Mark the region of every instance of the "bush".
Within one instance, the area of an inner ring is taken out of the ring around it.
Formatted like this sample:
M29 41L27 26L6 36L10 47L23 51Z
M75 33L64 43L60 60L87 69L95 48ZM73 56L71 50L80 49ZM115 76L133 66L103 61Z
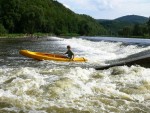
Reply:
M7 31L1 23L0 25L0 35L6 34L7 32Z

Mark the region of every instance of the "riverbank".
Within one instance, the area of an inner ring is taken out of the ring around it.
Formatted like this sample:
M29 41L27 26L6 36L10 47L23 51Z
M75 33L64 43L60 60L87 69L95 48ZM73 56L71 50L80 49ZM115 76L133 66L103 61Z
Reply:
M56 37L57 36L51 33L35 33L33 34L0 34L0 40L12 40L17 38L21 40L25 39L26 40L42 40L48 38L46 37L51 37L52 36ZM68 33L70 34L62 34L57 37L60 37L65 38L76 37L80 37L80 35L78 34L72 33ZM139 39L150 39L150 36L146 35L148 36L128 36L128 38ZM119 36L120 37L116 36L115 36L104 35L98 37L107 37L120 38L125 38L127 37ZM91 36L93 37L97 37L99 36ZM87 37L89 37L88 35Z
M1 34L0 38L0 42L10 42L15 41L16 43L16 38L18 42L29 41L42 41L46 40L46 41L48 40L52 40L50 37L55 35L48 34L44 33L46 34L42 33L37 33L33 34L6 34L2 36Z
M44 33L40 33L28 34L24 34L20 33L22 34L2 34L0 35L0 39L9 38L39 38L43 37L52 36L53 34Z
M30 38L28 39L32 38L30 39L42 38L50 36L57 36L55 34L49 33L35 33L33 34L4 34L0 35L0 39L4 39L9 38L7 39L20 38ZM74 33L68 33L66 34L61 34L57 37L67 37L65 38L72 37L78 37L81 35Z

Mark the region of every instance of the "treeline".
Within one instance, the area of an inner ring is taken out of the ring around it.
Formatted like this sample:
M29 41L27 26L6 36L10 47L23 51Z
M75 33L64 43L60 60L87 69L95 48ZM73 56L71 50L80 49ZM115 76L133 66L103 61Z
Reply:
M150 37L150 17L148 21L149 22L144 23L146 24L141 24L137 23L132 26L126 26L119 30L118 33L119 36L136 37Z
M76 14L69 9L65 7L61 4L55 0L0 0L0 34L9 33L31 33L29 34L40 32L45 33L49 33L57 35L69 34L86 35L103 35L107 33L107 32L103 26L99 25L99 24L96 20L89 16Z
M100 20L102 19L97 20L100 24L104 26L108 31L108 35L110 36L114 36L129 37L144 37L149 38L150 36L150 18L145 17L136 15L126 15L128 16L124 16L113 20Z

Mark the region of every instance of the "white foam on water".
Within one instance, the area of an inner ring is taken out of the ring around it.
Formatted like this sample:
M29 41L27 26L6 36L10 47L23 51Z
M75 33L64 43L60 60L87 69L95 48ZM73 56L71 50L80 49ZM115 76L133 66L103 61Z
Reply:
M15 75L11 72L16 72L16 76L13 80L9 81L5 79L5 83L1 88L0 94L0 98L1 102L9 103L18 109L27 112L39 112L44 113L50 107L60 108L58 107L71 109L75 108L82 111L91 111L92 113L97 112L100 110L109 111L124 111L129 104L133 102L139 104L142 102L148 101L150 97L149 93L150 89L150 79L149 77L150 69L143 68L138 66L126 67L128 66L120 66L118 67L114 67L107 70L97 71L91 68L84 69L79 67L73 68L53 68L49 69L48 67L44 69L40 68L28 68L30 67L15 69L7 69L7 73L9 73L9 79ZM122 109L118 108L117 110L116 105L119 105ZM145 112L148 109L145 103ZM131 105L129 109L135 109ZM1 70L5 72L5 69ZM111 110L109 109L112 105ZM7 108L6 110L10 111ZM124 103L123 105L120 103Z
M128 112L150 112L149 104L150 106L150 69L134 65L130 67L126 66L121 66L110 68L106 70L97 71L92 68L70 67L71 63L68 63L64 66L59 65L60 63L51 62L43 61L38 63L41 66L35 67L0 67L0 103L4 104L4 106L1 106L0 111L7 112L11 111L15 112L34 113L46 113L53 112L51 113L66 112L88 112L93 113L108 112L119 113L127 111ZM80 56L84 56L89 59L89 63L95 63L99 64L98 62L112 59L121 58L134 53L149 49L149 47L140 47L133 45L126 46L119 42L118 43L99 41L101 42L92 42L88 40L78 39L73 38L71 39L63 39L63 41L57 41L65 46L69 44L79 57Z
M96 63L102 64L105 62L103 61L109 60L121 58L123 58L129 55L140 52L146 50L150 49L150 47L139 47L136 45L130 45L126 46L121 42L113 42L97 41L98 42L83 39L79 38L73 38L71 39L64 39L63 41L59 42L64 45L69 45L71 46L73 51L75 51L75 55L78 56L86 57L89 61L87 61L91 64Z

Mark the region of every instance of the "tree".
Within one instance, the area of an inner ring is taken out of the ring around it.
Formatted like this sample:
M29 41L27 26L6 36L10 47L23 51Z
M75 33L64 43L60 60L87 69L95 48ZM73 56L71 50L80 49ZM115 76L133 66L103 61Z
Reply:
M150 35L150 16L149 19L147 23L148 31L149 37Z
M31 33L31 34L35 32L40 31L40 27L42 26L43 22L44 21L42 21L44 17L42 16L44 15L42 11L39 7L35 6L30 5L32 6L28 7L28 9L24 12L20 21L20 22L22 26L23 32L27 33Z
M1 23L0 26L0 35L7 33L7 31Z
M139 24L135 24L133 28L133 35L136 36L142 36L143 32L142 34L142 30Z
M125 36L130 36L131 34L131 28L129 26L125 26L127 27L124 27L123 31Z
M57 35L72 33L76 34L80 33L80 35L99 35L104 34L106 30L105 31L104 27L99 24L96 20L89 16L76 14L69 9L65 7L57 1L55 0L0 0L0 21L4 27L10 33L32 33L39 32L50 33L54 33Z

